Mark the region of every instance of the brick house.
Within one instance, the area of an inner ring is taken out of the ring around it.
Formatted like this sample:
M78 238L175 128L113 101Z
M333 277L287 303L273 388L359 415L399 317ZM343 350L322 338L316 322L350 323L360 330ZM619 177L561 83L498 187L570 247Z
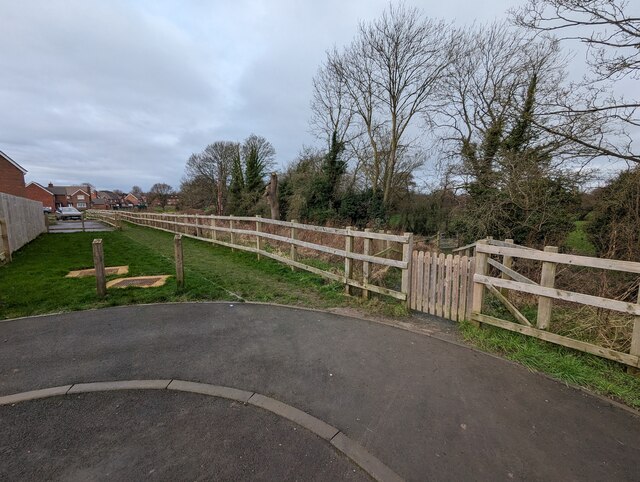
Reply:
M55 200L55 208L71 206L76 208L81 211L91 208L91 196L88 191L92 190L86 186L54 186L51 182L46 188L53 193Z
M25 185L24 176L28 171L14 161L0 150L0 192L22 197L25 197Z
M25 197L42 203L43 207L47 208L55 209L55 196L53 192L38 183L34 182L31 182L25 186Z
M93 191L94 201L101 207L98 209L119 209L121 206L122 199L120 195L112 191L99 191L95 190L97 191Z

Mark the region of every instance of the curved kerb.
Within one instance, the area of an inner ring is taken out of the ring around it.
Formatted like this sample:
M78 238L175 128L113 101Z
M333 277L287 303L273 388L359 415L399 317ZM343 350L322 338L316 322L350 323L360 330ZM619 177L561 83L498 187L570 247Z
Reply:
M292 406L258 393L234 388L179 380L134 380L103 382L83 383L53 387L31 391L23 392L0 397L0 405L8 405L26 401L70 394L105 391L128 390L146 390L150 389L182 391L229 399L261 408L291 421L310 431L330 443L338 450L348 457L377 481L399 481L404 480L359 444L348 437L336 428L317 418Z

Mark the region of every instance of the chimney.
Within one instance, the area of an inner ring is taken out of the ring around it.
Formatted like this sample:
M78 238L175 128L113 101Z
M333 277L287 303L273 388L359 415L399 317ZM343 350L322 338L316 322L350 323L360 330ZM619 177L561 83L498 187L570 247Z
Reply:
M49 182L48 187L48 188L52 188L53 186L52 182Z

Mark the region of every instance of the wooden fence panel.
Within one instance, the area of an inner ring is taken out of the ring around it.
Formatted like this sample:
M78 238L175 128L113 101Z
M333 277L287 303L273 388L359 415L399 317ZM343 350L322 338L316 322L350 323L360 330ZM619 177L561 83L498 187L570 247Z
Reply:
M24 198L3 193L0 193L0 219L3 220L0 235L0 259L11 259L11 254L46 231L46 227L45 222L42 203Z

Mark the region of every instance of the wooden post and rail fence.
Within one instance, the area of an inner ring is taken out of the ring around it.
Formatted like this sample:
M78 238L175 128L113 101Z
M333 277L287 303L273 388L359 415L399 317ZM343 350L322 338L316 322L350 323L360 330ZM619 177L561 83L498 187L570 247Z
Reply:
M351 294L353 288L359 288L363 297L368 297L371 292L389 296L404 302L412 309L458 322L468 320L479 325L487 324L616 361L635 369L640 368L640 287L634 302L616 300L555 288L556 266L560 264L626 272L640 275L640 263L562 254L554 246L538 250L514 244L512 240L499 241L490 238L453 250L459 254L413 251L413 236L410 232L399 235L347 228L326 227L254 217L200 216L196 215L91 211L91 216L119 228L122 221L166 231L232 248L255 253L259 258L263 256L344 284L346 292ZM567 301L628 314L634 316L630 351L626 353L554 333L550 329L552 325L553 300ZM303 263L297 251L301 248L330 254L344 259L344 271L340 274ZM402 272L400 290L374 285L369 279L372 265L399 268ZM507 296L510 291L538 296L535 327ZM300 234L306 231L326 233L344 237L344 249L303 241ZM402 260L389 259L370 253L374 240L401 244ZM513 316L517 322L507 321L483 312L486 293L496 298ZM541 262L540 281L531 280L513 268L519 258ZM265 240L289 244L288 255L266 249ZM275 234L266 229L273 226L289 228L286 236ZM353 270L355 262L361 262L362 269L357 280ZM361 239L361 253L354 249L356 239ZM242 243L240 237L255 239L253 244Z
M263 257L274 259L295 269L305 270L345 285L345 291L350 294L353 288L361 289L364 296L375 293L392 297L409 304L413 245L413 234L407 233L400 235L357 230L350 227L344 228L325 227L259 217L237 216L214 216L98 210L90 210L88 216L118 228L123 221L136 225L149 227L239 250L255 253L259 259ZM331 271L304 263L299 253L299 249L331 255L343 259L344 271ZM375 285L370 278L371 269L373 265L401 269L401 286L392 288ZM372 240L401 244L402 259L393 259L370 253ZM301 239L304 232L322 233L344 238L344 249ZM276 251L265 246L269 240L289 245L286 251ZM354 269L355 263L363 263L363 271L356 276ZM364 252L357 252L355 239L363 241ZM275 228L286 229L286 235L274 233Z

